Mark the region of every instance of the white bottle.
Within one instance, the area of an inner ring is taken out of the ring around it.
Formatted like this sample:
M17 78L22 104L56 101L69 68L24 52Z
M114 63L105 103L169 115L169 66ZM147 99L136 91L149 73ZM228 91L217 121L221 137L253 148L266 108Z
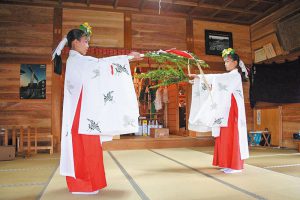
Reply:
M159 125L157 119L155 122L155 128L159 128Z

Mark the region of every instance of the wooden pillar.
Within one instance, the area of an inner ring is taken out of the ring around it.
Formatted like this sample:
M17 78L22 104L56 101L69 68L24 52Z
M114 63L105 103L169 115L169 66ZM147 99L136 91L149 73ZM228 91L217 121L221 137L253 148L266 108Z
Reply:
M194 44L193 27L193 21L192 17L189 16L186 20L186 34L187 50L194 53ZM189 119L190 109L192 94L192 88L191 84L188 84L186 88L186 129L189 136L192 136L192 132L188 130L188 123ZM191 72L192 73L194 73L194 69L192 67Z
M132 33L131 29L132 31L131 22L131 13L127 12L125 12L124 15L124 48L127 49L131 49L132 47Z
M63 75L61 75L54 73L54 69L52 69L52 82L51 95L52 93L51 100L51 112L52 110L51 117L51 133L56 139L57 144L54 144L56 151L60 151L60 140L61 130L62 112L63 86ZM60 7L55 7L54 9L53 30L53 48L57 48L56 47L61 40L62 38L62 19L63 9Z
M29 125L27 128L27 156L30 156L31 144L31 133L30 135L31 128Z
M193 28L193 19L190 17L189 16L186 20L186 36L187 50L191 52L194 52L194 43Z
M20 134L19 145L18 152L19 152L23 153L23 149L24 135L24 130L22 126L20 128Z
M35 154L37 154L37 127L34 128L35 132L34 138L35 140L35 145L34 143L35 147Z
M16 130L14 125L12 128L12 145L15 146L16 146Z
M8 146L8 131L7 127L5 127L4 132L4 146Z

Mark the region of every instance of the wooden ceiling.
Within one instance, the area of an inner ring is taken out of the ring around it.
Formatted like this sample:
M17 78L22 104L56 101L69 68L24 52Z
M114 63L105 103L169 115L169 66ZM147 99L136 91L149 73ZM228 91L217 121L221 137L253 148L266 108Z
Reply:
M129 11L134 13L159 14L159 1L161 6L160 14L165 15L189 17L193 19L201 19L213 21L250 25L258 21L264 17L279 9L288 3L299 0L2 0L2 2L26 3L29 4L59 5L65 7L85 7L95 9L102 9L120 11Z

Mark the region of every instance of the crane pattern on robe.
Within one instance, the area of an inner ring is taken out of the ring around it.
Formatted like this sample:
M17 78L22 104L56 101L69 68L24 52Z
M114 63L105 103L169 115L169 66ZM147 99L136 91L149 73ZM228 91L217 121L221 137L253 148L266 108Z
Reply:
M201 83L201 87L203 91L206 91L208 89L205 83Z
M69 93L72 94L72 89L74 89L74 86L69 82L71 81L67 81L66 87Z
M218 83L219 91L229 91L227 89L227 85L220 83Z
M243 98L243 94L242 94L241 90L237 89L238 90L235 90L238 95L242 98Z
M135 121L135 120L126 115L123 117L124 127L126 127L130 126L135 127L134 123Z
M94 69L93 72L94 76L91 78L93 79L99 76L100 76L100 70L98 69Z
M125 74L129 75L129 73L126 67L126 65L121 66L123 65L117 63L113 63L112 66L114 66L114 68L117 74L120 75L122 73L127 73Z
M113 99L112 93L115 91L110 91L106 94L107 95L103 94L104 98L104 104L106 105L107 102L114 102Z
M223 118L222 116L221 118L214 119L216 120L214 122L213 125L219 124L218 125L222 124Z
M101 130L98 123L97 124L94 120L88 119L87 119L89 122L88 127L89 125L89 127L88 131L91 132L93 130L97 130L100 134L101 132Z

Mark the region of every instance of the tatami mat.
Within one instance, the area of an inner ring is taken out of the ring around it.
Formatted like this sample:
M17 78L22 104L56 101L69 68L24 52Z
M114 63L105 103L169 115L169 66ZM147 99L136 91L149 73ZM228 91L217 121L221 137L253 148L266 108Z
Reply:
M170 199L174 200L179 199L236 199L240 200L245 199L299 199L300 193L300 178L249 165L245 165L245 169L242 173L236 174L225 174L211 165L212 159L211 155L190 149L180 148L174 149L134 150L128 150L104 152L104 159L108 186L98 194L89 196L73 195L68 192L66 185L65 178L59 175L57 170L50 182L43 193L41 199L104 199L126 199L130 200L139 199Z

